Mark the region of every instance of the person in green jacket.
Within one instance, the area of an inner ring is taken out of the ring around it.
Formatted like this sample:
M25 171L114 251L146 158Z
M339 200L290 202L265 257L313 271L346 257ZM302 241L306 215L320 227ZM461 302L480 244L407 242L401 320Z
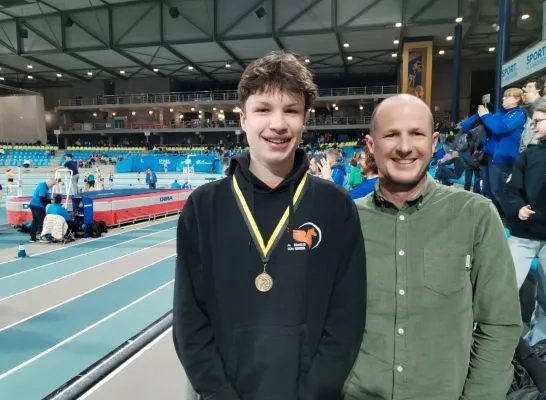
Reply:
M386 99L374 110L367 144L377 164L379 179L374 192L356 201L365 242L368 283L366 326L359 355L345 386L344 400L499 400L505 398L513 377L512 360L522 332L522 321L514 263L500 217L491 202L482 196L455 188L437 184L427 171L439 134L433 131L433 120L429 107L416 97L404 93Z
M351 167L350 172L348 183L349 188L351 189L361 184L363 180L363 178L361 173L361 169L356 159L352 158L350 162Z

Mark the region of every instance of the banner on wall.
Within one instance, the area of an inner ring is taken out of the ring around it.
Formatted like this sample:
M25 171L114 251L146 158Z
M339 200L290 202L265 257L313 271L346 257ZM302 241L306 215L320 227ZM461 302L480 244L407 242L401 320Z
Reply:
M141 156L143 157L136 157L128 158L121 162L117 162L116 169L117 173L130 172L143 172L149 168L156 173L164 171L166 165L169 172L185 172L188 168L195 173L217 173L221 168L221 161L213 156L190 156L189 158L183 157ZM187 162L188 158L190 162Z
M419 41L410 41L405 42L403 46L402 73L402 93L408 93L420 98L430 107L431 105L432 79L433 45L433 40Z
M546 68L546 40L544 40L505 63L502 67L501 78L501 87L504 87L535 74L540 72Z

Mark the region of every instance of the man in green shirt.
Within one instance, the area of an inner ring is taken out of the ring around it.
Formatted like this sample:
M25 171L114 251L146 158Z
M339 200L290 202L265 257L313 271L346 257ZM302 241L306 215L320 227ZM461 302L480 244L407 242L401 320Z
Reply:
M356 201L366 244L368 275L368 306L366 327L359 356L345 386L345 400L504 400L512 378L511 363L522 329L515 269L500 218L489 200L484 197L455 188L437 184L426 172L438 139L438 133L433 133L432 115L425 103L413 96L403 94L384 100L374 112L371 133L366 140L379 168L379 180L374 193Z

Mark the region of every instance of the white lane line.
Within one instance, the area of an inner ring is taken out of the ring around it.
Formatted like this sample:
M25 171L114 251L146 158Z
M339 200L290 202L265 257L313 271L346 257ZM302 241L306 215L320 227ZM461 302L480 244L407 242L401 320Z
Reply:
M135 254L144 251L146 251L154 247L162 245L176 239L170 239L156 244L133 252L98 264L92 266L79 271L74 272L69 274L28 289L21 291L3 298L0 298L0 302L7 300L12 298L29 292L45 286L59 281L75 275L92 269L100 266Z
M161 259L130 272L122 276L118 277L113 280L96 287L87 291L48 308L25 318L11 324L7 326L0 328L0 332L6 330L22 323L28 320L38 316L54 309L86 295L113 283L133 274L151 266L166 260L166 259L176 256L172 254Z
M16 276L24 274L41 269L46 267L64 262L70 260L81 257L110 248L122 245L154 235L171 230L173 230L176 228L169 228L164 230L148 234L135 238L119 243L105 247L104 247L84 253L79 254L71 257L45 264L38 267L32 268L9 275L0 277L0 281Z
M41 256L41 255L50 253L69 248L75 247L82 244L96 241L107 238L110 238L118 235L140 230L143 228L135 228L130 230L129 227L127 231L122 231L115 233L111 234L107 234L98 238L90 238L82 240L77 241L72 244L63 245L63 247L59 247L52 250L50 250L36 254L36 256ZM0 262L0 265L17 262L21 259L15 259L11 260ZM171 221L164 221L155 223L153 222L147 227L149 227L165 223ZM167 229L172 229L171 227Z
M146 352L161 340L168 334L172 332L172 327L169 327L168 329L155 339L136 353L121 365L114 370L97 384L90 389L76 400L85 400L92 394L122 371L124 369Z
M39 354L0 375L0 380L8 376L46 355L83 334L115 316L150 296L164 288L174 282L174 280L172 280L157 288L138 299L107 316L75 334L51 347Z

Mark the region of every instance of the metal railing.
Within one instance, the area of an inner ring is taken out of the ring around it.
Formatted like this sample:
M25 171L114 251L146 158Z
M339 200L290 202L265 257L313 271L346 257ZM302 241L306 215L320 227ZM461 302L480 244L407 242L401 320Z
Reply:
M134 123L129 123L123 127L113 128L110 123L98 122L92 122L78 123L61 126L63 132L78 131L104 131L108 130L115 131L118 129L123 130L146 130L153 131L175 129L219 129L217 130L240 128L240 120L211 121L195 120L190 121L182 121L178 124ZM370 124L370 116L362 117L324 117L310 118L307 123L307 126L354 125L365 125Z
M312 118L307 121L307 126L318 126L341 125L366 125L370 124L371 116L364 116L360 117L322 117Z
M84 97L72 99L65 99L59 100L58 107L91 106L126 105L151 104L192 103L208 103L230 101L238 101L237 90L228 90L226 91L207 91L185 92L155 93L126 94L122 95L104 95L93 97ZM399 93L399 85L390 85L386 86L355 87L318 89L318 98L323 97L358 96L373 96L390 95Z

